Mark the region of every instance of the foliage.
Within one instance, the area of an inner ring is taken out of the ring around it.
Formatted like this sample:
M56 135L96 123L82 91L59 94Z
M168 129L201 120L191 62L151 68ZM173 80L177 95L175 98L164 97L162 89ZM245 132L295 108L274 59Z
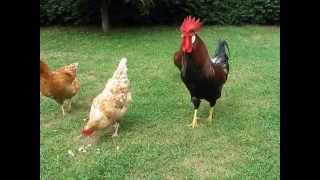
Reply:
M115 23L122 22L129 22L137 24L168 24L181 22L182 19L187 15L193 15L199 17L208 24L217 24L221 25L226 24L279 24L280 20L280 0L156 0L125 0L119 1L115 0L111 0L110 8L111 22ZM88 24L92 23L96 24L100 24L99 4L99 0L40 0L40 24L44 25L57 24Z
M47 25L58 24L62 25L69 24L83 24L98 23L97 18L99 15L98 6L98 2L94 0L40 0L40 25Z
M200 18L208 24L217 24L221 25L226 24L278 24L280 20L280 0L177 0L173 1L169 0L157 1L160 3L165 3L167 9L169 9L170 13L169 17L177 17L176 21L180 22L182 18L188 15L193 15ZM179 16L175 16L176 13Z

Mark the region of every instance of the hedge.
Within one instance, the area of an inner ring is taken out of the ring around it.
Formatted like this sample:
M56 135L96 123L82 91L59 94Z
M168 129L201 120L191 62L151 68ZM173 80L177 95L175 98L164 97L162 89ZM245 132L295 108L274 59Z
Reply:
M180 23L183 18L187 15L193 15L199 17L207 24L225 25L226 24L236 25L247 24L279 24L280 20L280 0L148 0L154 3L150 3L149 6L141 6L141 0L111 0L110 11L110 18L111 24L135 24L171 24ZM84 25L91 24L100 24L100 19L99 0L40 0L40 25L73 25L80 24Z

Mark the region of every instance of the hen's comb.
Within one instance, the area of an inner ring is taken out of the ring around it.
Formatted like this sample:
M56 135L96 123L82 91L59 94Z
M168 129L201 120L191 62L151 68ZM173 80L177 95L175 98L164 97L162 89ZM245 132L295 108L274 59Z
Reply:
M93 132L93 130L91 129L82 129L81 132L82 135L85 136L90 136Z
M202 26L202 21L201 23L199 17L196 21L196 18L191 16L187 16L184 20L181 26L180 25L180 30L183 34L184 33L196 32L200 30Z

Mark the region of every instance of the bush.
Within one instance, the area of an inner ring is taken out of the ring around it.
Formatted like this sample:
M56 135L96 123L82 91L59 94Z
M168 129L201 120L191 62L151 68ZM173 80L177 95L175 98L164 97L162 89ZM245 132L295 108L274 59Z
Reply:
M62 25L73 24L83 24L98 23L97 16L98 18L98 6L97 1L93 0L40 0L40 25L51 25L58 24Z
M176 21L180 22L182 18L188 15L193 15L200 18L207 24L216 24L220 25L229 24L279 24L280 20L280 0L175 0L173 1L167 0L167 7L171 12L170 17L177 17ZM175 16L176 13L180 16Z
M165 24L180 23L183 18L188 15L193 15L200 18L207 24L216 24L218 25L233 24L237 25L242 24L279 24L280 20L280 0L151 0L147 1L137 0L111 0L110 11L112 24L125 23L129 22L132 24ZM40 0L40 25L53 25L58 24L62 25L67 24L100 24L99 0Z

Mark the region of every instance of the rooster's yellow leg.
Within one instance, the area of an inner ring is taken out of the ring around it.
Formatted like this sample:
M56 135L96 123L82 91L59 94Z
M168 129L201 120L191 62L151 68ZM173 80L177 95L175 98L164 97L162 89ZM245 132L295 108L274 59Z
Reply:
M113 137L118 137L118 133L119 123L117 122L114 124L115 130L112 136Z
M193 120L191 124L188 126L192 126L192 128L194 128L198 126L197 119L197 109L195 109L194 112Z
M208 121L211 122L212 122L213 114L213 107L211 107L209 112Z

